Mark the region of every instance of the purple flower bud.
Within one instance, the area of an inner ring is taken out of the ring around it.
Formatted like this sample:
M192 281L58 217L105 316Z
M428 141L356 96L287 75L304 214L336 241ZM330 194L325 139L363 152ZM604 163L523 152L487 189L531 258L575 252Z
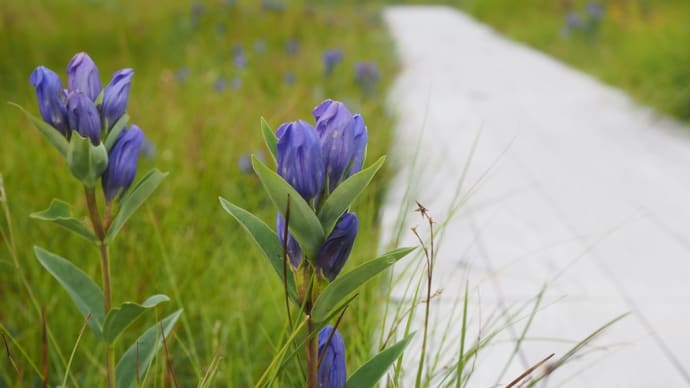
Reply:
M102 107L103 116L107 120L108 128L109 129L116 123L125 112L126 110L131 82L134 73L132 69L123 69L114 73L112 79L105 89L104 92Z
M30 77L30 83L35 87L41 115L46 122L58 130L66 137L69 133L67 118L64 90L59 77L55 72L43 66L38 66L32 73Z
M345 386L347 375L346 371L345 352L345 347L343 339L339 332L330 325L328 325L319 332L318 357L322 360L318 372L318 384L319 388L341 388Z
M320 272L330 281L334 279L342 269L350 254L358 231L358 219L355 213L345 213L339 220L331 233L321 247L317 258L316 265Z
M277 147L277 163L278 173L298 191L306 200L310 200L322 192L324 181L324 169L318 135L312 126L308 123L301 120L282 124L275 133L278 138Z
M300 247L298 243L291 233L288 232L287 246L287 254L291 265L296 269L298 268L302 260L302 252ZM285 220L279 212L276 217L276 231L282 246L284 243L283 239L285 231Z
M360 171L361 169L366 150L368 139L368 135L366 126L364 120L360 114L356 114L353 116L354 124L354 151L351 166L347 174L348 177Z
M101 123L98 111L93 101L83 92L78 91L76 92L71 92L67 98L67 116L70 129L75 130L83 137L89 138L94 145L100 144L101 127Z
M132 183L136 174L137 164L141 146L144 140L144 136L142 131L137 125L133 125L121 133L110 151L108 159L108 165L102 176L102 185L107 203L111 201L121 189L123 195Z
M67 67L68 79L68 90L71 92L80 91L84 93L89 97L91 101L95 101L101 91L101 86L98 69L92 59L86 53L82 52L77 54L72 58Z
M330 193L339 184L343 177L353 158L354 152L354 128L355 122L352 115L343 103L331 100L326 100L313 109L313 113L316 120L316 130L320 138L321 152L328 182L328 189Z

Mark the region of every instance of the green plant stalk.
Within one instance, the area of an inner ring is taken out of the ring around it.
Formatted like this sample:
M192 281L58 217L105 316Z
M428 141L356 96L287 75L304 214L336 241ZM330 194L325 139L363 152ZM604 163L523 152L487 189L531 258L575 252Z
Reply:
M314 268L309 264L303 265L304 286L302 293L304 300L304 311L307 321L307 336L305 346L307 369L307 388L318 388L318 356L317 337L315 334L315 326L311 316L311 312L313 305L313 292Z
M97 205L94 188L85 187L85 193L89 215L95 233L99 240L98 244L101 261L101 270L104 298L104 314L107 316L111 309L112 298L111 295L110 264L107 244L104 242L105 238L105 232L104 228ZM115 384L114 367L112 348L109 342L105 342L105 356L107 384L109 388L113 388ZM106 206L110 207L110 203Z

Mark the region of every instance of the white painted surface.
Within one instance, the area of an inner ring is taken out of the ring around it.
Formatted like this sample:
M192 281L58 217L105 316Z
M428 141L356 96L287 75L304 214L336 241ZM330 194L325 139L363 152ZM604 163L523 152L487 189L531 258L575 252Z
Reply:
M390 96L390 105L400 119L391 153L397 171L383 209L384 242L391 240L401 206L405 210L404 228L423 224L413 209L418 199L440 223L446 219L475 138L480 134L461 194L466 194L477 181L481 182L448 223L438 251L434 289L443 288L443 294L432 303L438 328L430 345L432 354L438 353L441 345L457 351L461 311L456 311L466 279L470 287L470 334L486 336L491 318L502 325L501 313L515 310L547 285L542 304L526 337L580 340L620 313L633 313L610 329L593 343L608 350L596 350L558 370L548 381L548 386L589 387L690 387L690 129L634 104L627 96L526 46L510 41L455 10L444 7L390 7L384 16L396 43L402 70ZM507 382L550 353L562 356L574 343L527 340L503 377L496 380L524 325L524 319L498 336L497 344L481 352L470 387L484 387ZM407 378L414 378L416 354L408 353ZM415 244L413 233L403 229L401 245ZM396 298L407 298L403 279L394 290ZM421 326L421 308L415 322ZM521 316L529 315L529 304Z

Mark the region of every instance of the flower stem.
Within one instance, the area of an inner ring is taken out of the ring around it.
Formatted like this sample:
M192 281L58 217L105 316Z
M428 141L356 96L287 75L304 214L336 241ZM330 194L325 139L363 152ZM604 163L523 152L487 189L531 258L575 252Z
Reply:
M98 244L101 261L101 271L104 299L104 314L107 315L111 309L111 305L112 299L111 294L110 265L107 245L105 242L105 232L104 227L97 205L95 194L95 190L92 188L85 187L85 195L90 219L95 233L99 241ZM109 388L114 387L115 381L113 359L112 349L109 342L105 342L105 360L106 366L107 384Z
M305 280L303 283L304 287L301 292L304 302L304 312L307 318L307 337L305 345L306 360L307 366L307 388L318 388L318 358L317 336L315 332L315 326L311 316L311 312L313 305L313 278L314 272L312 266L307 264L302 267L304 268L303 275Z

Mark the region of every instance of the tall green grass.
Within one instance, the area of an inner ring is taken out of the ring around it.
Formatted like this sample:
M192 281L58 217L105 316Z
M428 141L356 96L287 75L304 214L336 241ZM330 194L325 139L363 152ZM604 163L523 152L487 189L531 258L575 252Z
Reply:
M550 54L563 61L592 74L605 82L623 89L640 101L686 122L690 122L690 36L690 24L687 19L690 14L690 3L682 0L650 1L643 0L633 1L606 0L596 1L577 0L573 1L532 0L528 1L495 0L455 0L451 2L480 20L487 23L508 36ZM574 33L567 37L562 33L566 12L578 12L583 20L587 18L586 6L589 3L601 4L605 13L597 31L591 34Z
M218 206L219 194L257 212L271 225L275 218L256 178L241 171L237 161L241 154L263 151L258 119L263 115L275 129L282 121L311 118L311 109L325 98L344 100L353 112L361 112L370 130L369 161L385 152L393 122L382 106L385 86L395 72L392 49L374 8L308 5L304 2L288 2L284 12L262 10L260 2L246 1L229 7L225 1L205 1L197 21L193 20L191 2L88 1L66 0L51 2L31 0L0 3L0 102L0 172L4 177L7 211L2 213L3 240L0 249L0 320L12 358L28 385L39 380L37 370L42 368L42 330L40 309L44 308L48 331L48 368L50 385L61 383L82 324L69 298L33 258L32 245L39 244L74 261L94 275L98 270L97 251L60 229L29 220L29 213L47 207L53 197L81 204L81 188L55 152L7 100L39 113L28 77L35 66L46 65L63 76L67 61L78 51L87 51L99 66L104 84L115 70L129 66L135 69L128 112L156 147L155 160L141 160L140 172L154 166L171 173L147 205L138 211L112 249L113 300L132 296L139 301L156 291L171 295L172 303L158 310L158 318L179 307L186 309L169 344L170 354L180 387L194 385L206 377L209 385L244 386L254 384L273 357L284 326L284 308L280 284L238 224ZM371 313L371 300L378 297L374 287L359 296L341 325L348 347L348 362L354 367L369 357L369 339L377 315ZM375 256L376 236L377 205L385 188L380 177L355 206L360 215L360 235L350 265ZM67 381L73 386L94 387L103 383L99 348L87 332L78 343ZM375 95L366 97L354 83L354 62L373 59L384 75ZM345 59L327 79L323 74L321 51L333 47L343 48ZM4 352L0 366L0 386L13 385L18 376ZM145 382L159 386L170 378L160 356ZM232 62L232 47L241 43L249 60L245 69L237 69ZM300 43L298 55L288 56L283 48L291 37ZM228 87L218 93L213 84L222 76ZM231 88L232 77L239 77L243 83L237 91ZM295 83L289 86L284 80L286 72L294 73ZM178 70L188 68L188 78L177 81ZM282 383L293 386L301 378L296 374ZM253 50L259 40L265 43L265 52ZM137 325L144 327L154 321L151 316ZM74 213L86 214L83 203Z

